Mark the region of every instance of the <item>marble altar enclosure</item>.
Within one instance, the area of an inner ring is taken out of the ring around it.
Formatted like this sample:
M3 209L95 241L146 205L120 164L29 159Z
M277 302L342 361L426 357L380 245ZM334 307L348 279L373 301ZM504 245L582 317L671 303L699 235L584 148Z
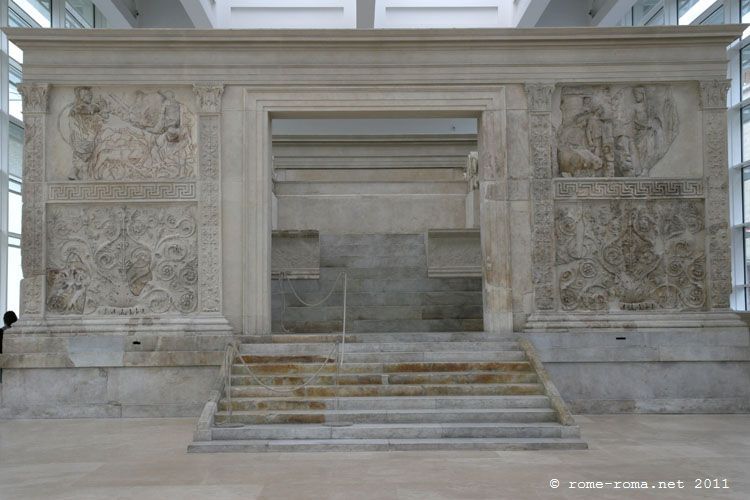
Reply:
M741 27L728 25L678 28L598 29L359 31L244 31L96 30L81 37L73 30L5 30L24 53L24 116L22 316L13 334L6 335L5 367L15 388L47 384L51 376L73 380L79 370L101 370L109 391L126 391L125 372L164 388L182 374L189 385L218 366L223 348L236 334L269 334L274 183L270 120L279 116L473 117L479 122L475 175L466 180L466 194L476 195L477 215L459 214L455 221L470 221L480 236L435 240L433 273L482 274L485 329L498 334L545 329L569 331L598 324L607 336L612 325L657 324L668 314L702 333L716 317L747 333L728 312L732 284L728 216L726 92L726 46L739 35ZM102 388L94 407L104 414L189 414L195 406L176 391L173 407L159 401L169 390L130 399L131 413L112 409L108 402L117 398ZM74 394L67 394L63 414L85 414ZM291 266L315 278L314 259ZM465 252L461 240L471 241L472 251ZM285 229L316 232L316 226Z

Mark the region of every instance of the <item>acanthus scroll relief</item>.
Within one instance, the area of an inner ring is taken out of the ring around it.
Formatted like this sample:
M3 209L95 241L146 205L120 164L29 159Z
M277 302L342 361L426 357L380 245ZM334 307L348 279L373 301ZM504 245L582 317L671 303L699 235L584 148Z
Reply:
M64 175L70 180L155 180L191 178L195 176L197 149L195 142L195 119L193 113L178 100L174 91L161 89L154 91L137 90L131 93L97 93L90 87L81 86L73 89L73 100L60 111L57 120L57 128L63 141L70 147L70 168Z
M170 312L189 313L196 311L198 302L197 223L193 207L187 206L162 208L154 206L125 207L103 206L76 207L50 205L48 209L47 228L47 310L54 314L94 314L115 315L154 314Z
M560 100L561 123L557 129L557 164L560 176L571 177L648 177L650 171L665 155L678 134L679 122L671 87L664 85L614 86L570 86L562 88Z
M564 203L557 206L555 219L557 248L556 252L557 286L561 310L570 311L647 310L696 310L707 308L704 208L702 200L602 200L583 203Z

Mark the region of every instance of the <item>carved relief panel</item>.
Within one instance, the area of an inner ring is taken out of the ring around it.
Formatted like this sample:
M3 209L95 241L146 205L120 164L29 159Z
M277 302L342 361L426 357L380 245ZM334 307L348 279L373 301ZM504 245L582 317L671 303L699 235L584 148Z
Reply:
M560 310L569 311L656 310L689 310L704 309L707 305L704 208L703 199L631 200L611 199L580 202L561 202L556 205L555 217L557 288Z
M207 102L204 93L189 87L77 87L55 87L51 89L44 150L48 160L37 197L47 208L38 229L45 248L40 278L47 288L40 304L49 315L114 315L215 313L221 310L220 247L218 132L218 109L223 85L208 88L213 98ZM216 112L206 116L206 105Z
M80 86L69 88L61 88L52 95L49 141L51 152L48 168L48 179L55 181L66 180L77 181L130 181L191 179L196 176L197 154L197 126L193 103L195 99L188 90L176 90L164 88L127 89Z
M553 150L556 176L563 177L654 177L684 175L700 177L701 165L696 160L699 150L691 156L685 154L700 144L699 124L680 119L697 111L695 90L683 86L661 85L576 85L561 87L557 94L553 122L555 129L556 146Z
M70 205L49 205L47 211L47 311L53 314L124 314L177 312L190 313L196 310L198 299L198 274L197 223L194 205L177 206L137 205L133 206L93 205L82 207Z

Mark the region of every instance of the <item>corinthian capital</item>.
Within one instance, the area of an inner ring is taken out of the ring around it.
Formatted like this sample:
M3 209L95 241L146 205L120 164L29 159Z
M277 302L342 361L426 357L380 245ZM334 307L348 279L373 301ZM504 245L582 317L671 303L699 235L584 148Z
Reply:
M725 109L727 93L730 87L730 80L708 80L699 82L700 92L700 99L701 109Z
M22 96L23 104L23 113L47 113L48 92L51 85L45 84L21 83L23 84L18 85L18 89Z
M193 85L193 89L196 95L198 101L199 111L205 113L219 113L221 110L221 100L224 89L224 83L213 83L211 84L197 84Z
M525 88L527 96L529 112L550 112L552 107L552 94L556 84L549 82L531 82L525 84Z

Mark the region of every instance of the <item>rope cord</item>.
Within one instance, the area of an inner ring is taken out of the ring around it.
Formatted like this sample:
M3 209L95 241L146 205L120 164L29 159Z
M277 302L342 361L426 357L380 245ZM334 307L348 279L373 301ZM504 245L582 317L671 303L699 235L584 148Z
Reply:
M232 418L231 385L232 369L238 357L244 369L257 384L274 393L287 394L304 388L314 381L332 358L334 352L338 347L340 351L336 365L335 382L336 389L338 389L338 379L340 375L340 369L343 363L344 345L346 338L346 310L347 276L346 272L342 271L337 276L330 290L323 299L315 303L308 303L302 299L292 285L291 281L285 273L281 274L280 279L282 298L282 317L281 326L285 333L291 333L283 326L283 314L286 309L286 298L283 288L284 278L288 283L290 289L297 300L305 306L310 307L315 307L322 304L330 298L343 275L343 310L342 337L340 343L334 343L326 358L314 373L301 384L291 387L280 388L275 386L271 386L262 381L259 377L245 361L237 346L233 343L228 344L225 354L223 368L226 375L226 388L228 403L228 416ZM336 408L338 408L338 395L336 395Z
M271 386L263 382L252 370L242 357L242 355L236 347L232 345L233 351L239 359L248 373L255 382L265 388L273 392L282 393L290 393L305 387L318 377L321 372L331 359L331 357L338 346L335 342L332 348L327 355L326 358L313 375L301 384L296 386L282 389L275 386Z
M290 289L297 300L307 307L316 307L322 304L329 299L335 290L338 282L346 273L342 271L337 275L336 279L333 284L331 289L325 297L319 301L314 303L308 303L303 300L296 291L293 286L291 281L285 272L281 274L281 280L286 279ZM283 286L282 288L282 294L283 292Z

